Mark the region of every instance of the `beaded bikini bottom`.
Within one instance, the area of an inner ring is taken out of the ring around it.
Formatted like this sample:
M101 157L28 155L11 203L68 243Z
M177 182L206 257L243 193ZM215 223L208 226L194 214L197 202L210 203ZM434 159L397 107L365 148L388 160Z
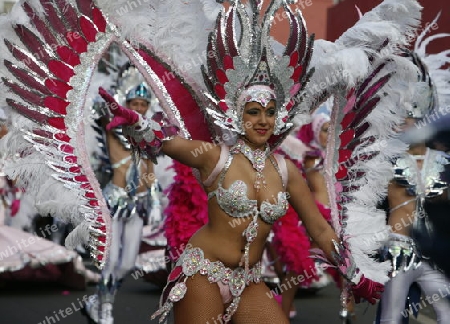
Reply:
M259 262L246 273L245 268L239 267L234 270L224 266L223 262L217 261L213 262L205 258L203 252L199 247L187 248L180 257L171 273L169 274L168 283L164 289L160 302L160 308L150 317L153 319L160 316L159 323L163 322L173 307L173 303L180 301L185 296L187 289L186 282L188 278L193 276L197 273L207 276L208 281L218 284L221 292L222 298L224 303L232 302L227 308L222 319L227 324L231 319L232 315L236 312L243 289L252 282L257 283L261 282L261 265ZM168 288L170 291L167 295Z
M407 271L412 268L417 269L420 265L421 259L417 252L416 246L413 239L410 237L394 233L390 233L389 240L384 247L381 253L382 261L386 260L390 260L392 263L392 271L391 276L392 278L396 276L398 272L403 271Z
M151 208L151 195L149 195L147 191L135 194L133 197L130 197L127 191L123 188L119 187L109 182L103 190L103 194L106 200L109 209L113 218L129 218L135 215L137 215L145 220L147 217Z

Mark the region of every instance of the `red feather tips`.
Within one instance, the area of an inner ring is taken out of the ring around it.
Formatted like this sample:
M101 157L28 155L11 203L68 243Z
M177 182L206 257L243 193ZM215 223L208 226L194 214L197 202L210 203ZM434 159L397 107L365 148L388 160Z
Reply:
M295 102L294 100L290 100L286 106L286 111L289 112L294 106Z
M67 113L66 109L69 104L70 103L62 99L54 97L47 97L44 99L44 103L46 107L55 112L64 115Z
M225 55L223 59L223 66L225 71L229 69L234 69L234 67L233 58L229 55Z
M92 11L93 19L94 24L96 25L98 30L101 32L105 32L106 30L106 26L107 24L105 19L101 12L98 8L94 8Z
M343 163L351 158L352 152L352 151L343 149L345 150L339 150L339 156L338 161L339 163Z
M335 175L337 180L339 181L344 179L347 178L348 174L348 170L346 166L344 164L340 164L339 167L339 168Z
M63 144L59 146L60 150L64 152L64 153L73 154L74 150L74 149L71 145L65 144Z
M59 78L64 81L68 83L70 80L75 74L75 73L72 69L72 68L62 62L55 60L53 60L49 62L48 66L51 72Z
M300 76L301 76L303 70L303 66L297 66L299 67L295 68L293 73L291 77L291 79L295 81L296 82L300 80Z
M66 63L74 67L80 64L81 64L81 62L79 56L70 49L69 47L65 46L58 46L56 50L61 59L62 60Z
M79 174L81 172L81 168L78 166L74 166L69 168L69 172Z
M219 103L219 107L223 112L227 112L229 108L225 101L220 101Z
M51 126L60 130L65 130L66 128L64 121L64 118L49 118L48 120L48 124Z
M95 42L96 38L97 31L92 23L84 17L81 17L80 20L80 26L82 31L88 42Z
M66 98L67 92L73 89L71 86L64 82L62 82L56 79L46 79L45 84L48 89L53 93L62 98Z
M63 133L58 133L54 135L54 138L57 140L62 141L68 143L70 142L70 138L67 134ZM72 163L76 163L76 161L74 162L69 162ZM68 162L70 161L65 161Z
M65 36L70 46L79 54L84 53L87 51L87 42L83 39L82 35L77 32L67 32Z
M346 129L352 122L355 116L355 113L353 112L348 112L344 117L341 122L341 125L342 129Z
M91 191L87 192L85 192L84 196L87 198L96 199L95 193Z
M221 84L224 84L228 82L229 81L227 76L225 72L226 71L224 71L220 69L219 68L216 72L216 76L218 80Z
M354 138L355 133L353 129L348 129L340 134L339 137L341 142L340 147L346 147Z
M75 181L79 182L84 183L89 181L86 175L77 175L79 176L75 176L74 179Z
M225 89L222 85L218 84L216 84L215 87L215 91L218 97L223 100L224 98L225 100L226 93Z
M77 162L77 157L72 155L64 157L64 161L68 163L76 164Z
M97 263L101 263L103 259L103 255L100 253L96 255L96 257ZM100 240L101 237L97 238ZM100 252L104 252L104 248L103 251ZM99 248L98 250L100 250Z
M290 57L290 61L289 66L294 67L298 64L299 54L297 51L293 53Z
M90 200L88 204L89 204L89 206L93 207L97 207L99 206L98 201L99 200Z
M93 190L91 185L89 184L91 183L86 182L88 183L84 183L80 185L81 189L89 190L91 191Z

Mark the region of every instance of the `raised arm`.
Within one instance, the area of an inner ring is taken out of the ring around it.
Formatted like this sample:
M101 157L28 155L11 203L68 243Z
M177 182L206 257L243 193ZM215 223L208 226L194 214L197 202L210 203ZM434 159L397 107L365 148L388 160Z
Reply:
M361 297L373 304L380 298L383 290L383 285L370 280L364 277L356 267L348 249L340 243L340 239L329 224L325 220L320 213L309 189L299 171L291 161L287 160L287 164L289 181L287 187L287 191L289 194L289 202L301 219L310 235L324 253L327 259L336 266L339 271L352 285L351 287L357 303Z
M108 104L110 110L114 116L113 120L108 124L107 129L109 129L120 126L125 126L124 132L132 141L134 146L147 153L151 157L161 150L167 155L180 162L191 167L199 169L203 173L207 173L208 170L213 168L220 154L220 147L216 146L211 143L195 140L188 140L177 136L176 127L168 124L162 115L150 120L147 120L139 114L118 104L113 97L102 88L100 88L99 93Z
M217 146L211 143L197 140L189 140L176 136L176 137L163 143L162 151L172 158L184 164L198 169L208 175L209 171L213 169L219 158L220 154L220 146Z

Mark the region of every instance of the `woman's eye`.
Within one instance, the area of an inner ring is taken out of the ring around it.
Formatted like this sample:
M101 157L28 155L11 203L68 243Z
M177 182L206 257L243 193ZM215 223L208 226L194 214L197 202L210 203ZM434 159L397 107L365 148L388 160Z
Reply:
M275 110L274 109L270 109L269 111L268 109L267 115L269 116L273 116L275 114Z
M258 112L259 111L253 110L249 110L247 113L251 115L256 115Z

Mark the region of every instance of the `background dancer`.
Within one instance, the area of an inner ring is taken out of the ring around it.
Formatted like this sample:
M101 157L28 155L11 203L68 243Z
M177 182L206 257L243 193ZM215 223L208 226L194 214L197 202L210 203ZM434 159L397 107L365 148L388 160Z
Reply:
M388 282L380 304L378 319L379 323L399 324L408 319L408 308L417 316L419 309L421 291L428 297L432 296L449 285L450 281L429 261L430 243L438 237L433 235L434 228L428 218L435 216L427 213L439 212L440 207L432 208L433 202L448 201L448 182L443 178L445 167L450 163L444 153L428 148L425 142L410 136L414 131L415 124L421 125L427 116L431 116L450 104L450 97L447 90L450 79L450 72L445 67L450 58L442 53L426 55L426 46L430 42L425 36L429 30L425 29L416 41L414 53L406 50L404 54L418 67L419 73L416 79L398 84L400 88L406 86L413 89L415 95L398 104L406 109L407 115L403 129L405 133L403 137L410 144L407 153L397 158L394 167L394 178L389 186L387 203L388 207L388 223L393 231L381 255L392 261L392 279ZM438 323L446 323L450 315L450 304L445 297L431 303L437 315ZM423 249L418 249L414 235L418 233ZM443 33L429 37L431 40L449 36ZM426 210L425 203L429 206Z
M96 323L107 324L113 324L113 316L112 312L115 296L125 277L130 271L134 269L141 242L143 226L151 219L156 218L161 219L161 215L151 215L152 204L160 204L157 195L159 190L153 168L153 163L149 160L134 160L128 144L118 128L106 131L106 143L109 156L112 166L112 180L105 186L103 193L111 211L112 219L112 242L110 255L102 272L102 278L98 286L97 294L86 303L85 314ZM141 115L145 115L148 111L151 98L148 88L143 84L138 84L126 93L126 107ZM108 122L104 117L101 121L104 128ZM153 210L160 212L159 206Z

